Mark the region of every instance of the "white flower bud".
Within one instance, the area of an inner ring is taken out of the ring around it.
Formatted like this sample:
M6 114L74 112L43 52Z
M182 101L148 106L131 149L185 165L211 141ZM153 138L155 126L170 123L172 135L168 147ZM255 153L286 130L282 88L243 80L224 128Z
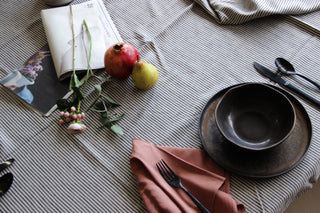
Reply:
M70 134L77 134L83 132L86 128L86 126L82 123L72 123L67 127L69 128L67 128Z

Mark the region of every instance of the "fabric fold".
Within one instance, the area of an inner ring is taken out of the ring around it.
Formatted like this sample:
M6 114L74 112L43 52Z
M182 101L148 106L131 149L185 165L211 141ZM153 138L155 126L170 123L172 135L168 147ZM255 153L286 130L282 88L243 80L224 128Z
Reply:
M295 15L309 13L320 9L320 1L316 0L276 0L278 1L270 0L195 0L198 4L202 6L208 13L212 15L219 24L239 24L258 18L268 16L268 15L279 14Z
M139 139L132 139L133 144L132 153L130 161L130 165L137 182L138 189L146 207L149 212L199 212L199 210L187 194L180 189L171 187L163 178L156 167L156 163L162 159L179 175L184 186L204 205L212 212L223 212L225 213L246 212L244 206L232 198L229 192L229 175L224 170L214 163L208 155L203 150L199 149L172 147L158 146Z

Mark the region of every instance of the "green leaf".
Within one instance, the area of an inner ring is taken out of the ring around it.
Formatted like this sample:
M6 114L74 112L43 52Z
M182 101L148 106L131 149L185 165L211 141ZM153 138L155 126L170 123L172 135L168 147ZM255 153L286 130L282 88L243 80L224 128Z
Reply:
M81 80L80 82L76 74L74 74L74 87L78 88L84 83L81 83Z
M108 117L101 117L101 119L100 119L103 125L108 127L108 129L111 125L111 121L112 122Z
M107 110L101 110L93 108L92 108L89 110L96 112L103 113Z
M101 121L103 124L103 125L107 126L112 123L118 121L124 117L124 114L123 114L119 116L114 118L110 118L109 114L106 112L102 114Z
M70 106L70 102L66 99L59 99L56 101L57 107L60 111L64 111L64 110L69 108Z
M115 124L111 126L110 129L115 133L119 135L123 135L124 133L121 127Z
M94 106L96 110L97 109L102 111L106 111L105 103L102 101L97 101Z
M71 106L78 106L84 98L81 92L80 93L80 89L76 87L74 87L72 88L74 92L73 93L71 101Z
M71 90L76 87L79 88L83 83L80 82L76 74L74 73L71 75L69 89Z
M69 88L70 92L75 85L74 86L74 82L73 78L74 80L74 75L71 75L70 79Z
M100 84L96 84L95 86L94 84L94 88L98 91L99 95L101 94L102 88Z
M95 99L90 105L87 109L86 112L94 108L92 107L95 105L96 105L98 100L100 96L97 96Z
M117 121L123 118L124 116L124 114L121 115L110 120L113 122Z
M80 101L84 99L84 98L79 88L78 87L74 87L72 88L74 92L74 94L75 96L78 101Z
M117 106L120 106L120 104L119 104L109 97L104 95L101 95L101 97L102 97L108 101L110 103Z
M106 111L104 112L103 112L101 116L103 117L101 118L108 118L106 119L110 120L110 122L112 122L109 117L109 113Z

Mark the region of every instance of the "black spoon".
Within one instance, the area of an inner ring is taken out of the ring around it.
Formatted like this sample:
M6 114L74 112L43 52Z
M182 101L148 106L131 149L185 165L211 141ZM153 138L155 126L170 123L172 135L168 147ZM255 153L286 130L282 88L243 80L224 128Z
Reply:
M1 172L8 167L14 162L14 159L12 158L8 160L0 163L0 172Z
M8 173L0 177L0 197L4 195L9 189L13 181L13 175L12 173Z
M300 74L296 72L292 64L286 60L282 58L276 58L275 61L275 63L279 71L284 74L289 75L296 75L301 77L313 84L320 89L320 85L307 77Z

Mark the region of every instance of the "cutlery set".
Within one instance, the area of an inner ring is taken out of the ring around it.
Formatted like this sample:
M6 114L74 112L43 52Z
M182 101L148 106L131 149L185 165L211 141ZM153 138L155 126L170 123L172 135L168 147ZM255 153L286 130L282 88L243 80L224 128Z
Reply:
M276 73L256 62L253 63L254 66L258 71L260 73L271 80L288 89L292 92L298 95L317 107L320 108L320 101L311 96L284 79L280 76L276 74ZM289 62L284 59L280 58L277 58L275 62L277 66L279 71L282 73L286 72L287 74L290 70L290 73L295 73L294 75L297 75L307 80L312 83L319 88L320 88L319 84L306 77L295 72L293 67Z

